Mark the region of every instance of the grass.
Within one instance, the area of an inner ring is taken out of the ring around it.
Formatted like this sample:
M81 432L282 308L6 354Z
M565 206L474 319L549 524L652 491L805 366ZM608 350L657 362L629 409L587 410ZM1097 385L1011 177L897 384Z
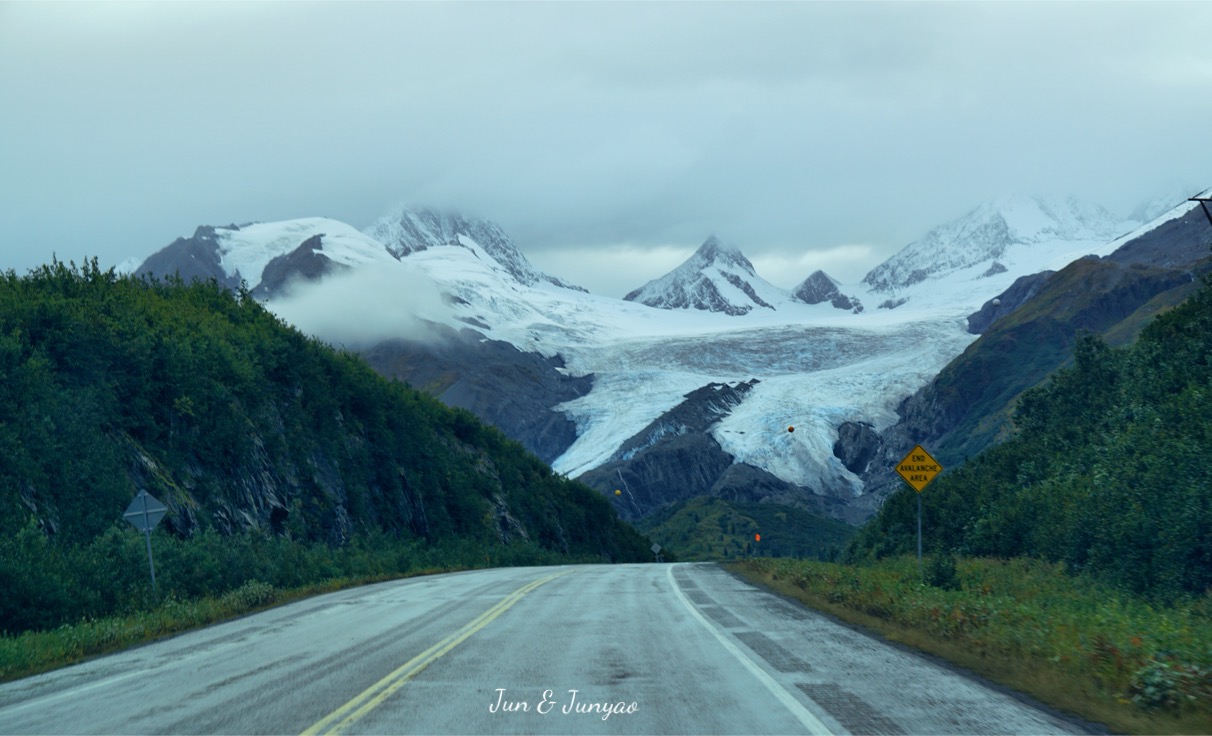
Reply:
M923 583L914 556L857 566L801 560L759 558L730 564L730 569L814 608L875 631L890 640L933 654L1069 713L1125 733L1212 733L1212 593L1170 606L1157 605L1111 590L1090 579L1067 574L1061 566L1030 560L959 559L951 569L935 560L925 573L936 585Z
M433 567L397 574L336 578L289 589L279 589L259 581L251 581L221 596L184 601L171 597L152 610L65 625L49 631L32 631L13 636L0 636L0 682L10 681L70 665L98 656L313 596L368 584L423 575L457 571L466 567Z
M7 682L80 662L87 659L320 594L369 584L418 576L497 566L515 566L600 563L602 558L591 555L562 555L529 543L490 547L463 538L422 550L414 548L386 548L365 540L334 551L324 546L296 550L300 555L293 567L298 583L276 586L257 579L248 579L220 594L188 596L170 593L157 604L148 597L129 601L131 609L119 614L76 621L53 628L0 634L0 682ZM276 572L268 559L260 559L259 575ZM252 556L232 558L242 566L249 569ZM278 559L279 567L290 559ZM333 571L321 578L323 569ZM327 555L328 565L319 565ZM239 549L227 539L227 546Z

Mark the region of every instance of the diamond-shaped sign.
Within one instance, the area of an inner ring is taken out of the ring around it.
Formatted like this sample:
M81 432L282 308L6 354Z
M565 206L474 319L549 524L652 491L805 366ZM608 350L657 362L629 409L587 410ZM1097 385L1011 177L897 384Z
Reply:
M919 493L942 471L942 467L921 445L916 445L902 460L896 468L896 472Z
M144 490L140 490L139 494L134 499L123 514L124 518L136 527L139 531L148 532L155 528L167 512L167 508L159 501Z

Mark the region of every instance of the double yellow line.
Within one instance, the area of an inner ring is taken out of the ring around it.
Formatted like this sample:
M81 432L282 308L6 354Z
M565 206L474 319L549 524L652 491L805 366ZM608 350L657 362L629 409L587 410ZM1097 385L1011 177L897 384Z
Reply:
M459 630L410 660L304 731L302 736L312 736L316 734L339 734L379 705L428 666L480 630L511 607L529 592L550 581L573 571L569 570L550 575L527 584L515 591Z

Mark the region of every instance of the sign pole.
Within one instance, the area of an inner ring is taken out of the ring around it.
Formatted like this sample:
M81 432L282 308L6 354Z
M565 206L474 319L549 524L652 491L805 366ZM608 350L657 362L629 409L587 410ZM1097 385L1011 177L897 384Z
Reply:
M144 532L152 585L154 594L158 595L150 536L151 532L167 513L167 508L154 497L141 489L123 514L125 519L138 529Z
M922 495L919 491L917 494L917 558L920 578L922 574Z
M144 531L152 585L153 587L153 595L158 595L158 591L155 576L154 562L150 540L150 533L152 526L149 519L147 504L147 498L145 494L142 498L143 502Z
M917 492L917 553L919 572L919 578L922 573L922 504L921 495L923 490L944 468L923 448L918 444L903 458L896 468L896 472L903 478L905 482Z

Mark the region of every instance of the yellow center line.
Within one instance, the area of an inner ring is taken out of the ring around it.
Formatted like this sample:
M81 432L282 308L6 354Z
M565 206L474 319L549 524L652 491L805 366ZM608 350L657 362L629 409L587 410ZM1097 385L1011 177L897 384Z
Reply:
M405 663L304 731L301 736L312 736L319 733L338 734L371 711L431 664L480 630L511 607L529 592L558 577L573 572L570 570L553 574L527 584L510 594L459 630Z

